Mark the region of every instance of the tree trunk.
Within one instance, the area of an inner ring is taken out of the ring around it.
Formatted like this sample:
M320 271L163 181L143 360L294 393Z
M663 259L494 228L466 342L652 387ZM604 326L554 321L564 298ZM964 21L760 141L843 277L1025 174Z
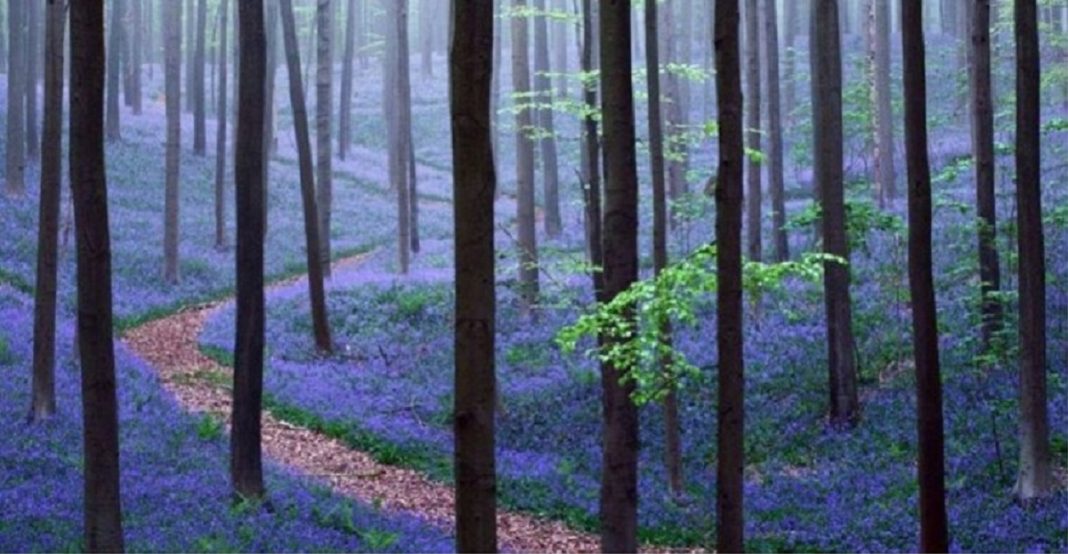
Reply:
M422 0L419 6L420 11L419 16L419 30L421 57L421 71L424 79L429 79L433 77L433 67L434 23L433 19L434 13L433 6L437 0Z
M407 39L407 0L386 0L386 19L387 23L386 46L384 91L388 141L388 162L391 187L397 193L398 241L398 269L401 274L407 274L410 266L411 236L411 207L408 159L411 150L404 131L405 121L403 114L405 102L403 98L405 89L410 92L407 81L407 64L403 62L404 52L403 44Z
M39 68L40 43L39 39L41 12L39 0L32 0L26 3L26 48L27 54L25 60L26 65L25 108L26 122L25 131L27 143L26 157L33 160L39 155L40 139L37 127L37 88Z
M291 0L281 0L280 6L286 62L298 157L305 233L309 292L315 341L318 349L323 352L333 351L325 300L322 266L318 261L319 243L318 209L315 191L314 172L306 105L304 95L295 23Z
M134 115L141 115L143 102L142 93L142 71L144 40L143 0L131 0L132 40L130 64L130 104Z
M601 74L605 183L604 236L604 295L608 302L637 280L638 268L638 191L636 161L630 27L631 8L629 0L600 0ZM603 423L603 455L600 503L601 543L603 552L635 552L637 548L637 473L639 441L637 408L632 401L633 381L621 384L618 368L602 361L601 367Z
M235 150L241 154L235 158L235 207L237 218L236 267L236 328L234 360L230 472L235 498L262 498L265 494L262 470L261 429L264 335L264 266L263 171L262 164L266 163L263 138L266 65L266 43L263 2L241 0L238 4L239 40L238 117Z
M275 88L278 60L278 51L280 42L279 2L268 2L265 8L266 12L267 68L266 81L264 136L265 147L264 180L263 208L264 214L264 229L265 234L268 226L267 216L269 205L269 178L270 161L277 149L275 106Z
M8 195L19 197L24 193L25 187L24 179L25 161L24 111L25 61L27 56L24 38L25 0L11 0L7 3L8 11L8 49L6 146L6 180L5 191Z
M746 115L746 147L752 152L760 152L762 148L761 111L760 44L760 10L758 0L746 0L745 18L746 32L746 89L744 98ZM747 255L750 260L757 261L762 260L762 243L761 239L762 225L762 165L756 157L747 155L746 166L746 191L745 195L747 242Z
M332 114L332 53L333 47L332 0L317 0L316 25L317 42L316 87L316 158L318 203L320 220L320 258L325 276L330 276L331 246L332 180L331 132Z
M990 0L974 0L971 27L972 59L974 64L971 73L971 103L973 154L975 160L978 227L978 248L981 303L981 320L980 335L983 352L989 351L994 334L1002 328L1002 306L997 294L1000 289L1000 271L996 240L996 211L994 135L990 37Z
M194 80L194 73L192 69L194 65L195 23L195 3L199 0L184 0L185 7L185 35L184 39L185 49L185 111L191 113L194 104L193 93L195 87ZM175 1L182 2L183 0L161 0L165 2L170 1Z
M228 0L220 0L219 57L218 69L219 89L217 116L215 186L215 248L220 251L227 249L225 204L226 160L226 140L228 116L227 101L228 76L227 59Z
M165 37L165 96L167 128L166 134L165 177L164 267L163 272L164 280L170 284L176 284L179 279L178 253L179 245L179 189L181 117L180 76L181 29L180 4L173 2L164 2L164 15L161 19L162 31Z
M1046 298L1044 234L1042 229L1040 143L1040 55L1038 40L1036 0L1016 0L1014 7L1017 69L1016 90L1016 189L1019 262L1020 412L1020 458L1018 478L1014 490L1015 496L1024 501L1050 494L1054 486L1051 469L1046 384Z
M666 104L664 110L665 127L668 144L673 146L668 152L667 158L668 178L668 194L672 200L680 200L688 188L685 178L685 167L681 159L686 154L676 139L685 132L680 89L680 76L669 72L665 78L664 97ZM675 63L678 59L676 45L676 37L673 10L670 5L665 5L665 9L658 12L662 20L657 23L660 30L660 59L665 63ZM675 217L668 222L673 225L677 222Z
M784 152L780 89L778 27L776 0L765 0L765 28L768 102L769 150L770 169L769 178L772 206L773 237L775 250L775 261L782 262L789 259L789 250L786 220L784 172Z
M83 417L84 549L91 552L120 552L124 549L121 509L118 418L112 310L111 260L104 145L104 92L105 50L103 2L73 2L69 5L72 63L70 90L70 130L69 179L72 186L75 223L77 230L77 333L80 356Z
M946 552L949 547L945 503L942 400L935 298L932 270L931 226L932 211L927 132L925 60L921 0L905 0L902 5L903 57L905 112L905 140L908 182L909 257L908 264L910 291L912 300L913 342L917 385L918 465L920 529L920 550L924 552Z
M205 115L206 109L205 86L205 50L207 7L207 0L197 0L196 28L194 61L191 69L193 73L193 96L192 94L194 117L194 154L202 156L206 154L206 134Z
M553 28L554 58L552 66L556 68L557 78L556 93L559 98L567 99L569 95L568 89L569 73L568 48L568 37L569 24L567 20L557 21ZM555 13L568 13L567 0L559 0L559 4L553 4Z
M798 27L798 21L799 1L785 1L784 41L785 55L784 80L785 89L784 96L784 111L788 126L794 121L793 114L797 104L797 81L796 68L797 62L796 39Z
M122 12L123 0L111 0L111 11L107 21L110 26L108 37L107 51L111 54L107 56L107 94L106 135L109 142L121 139L120 122L120 54L124 41L124 26Z
M56 410L54 379L57 281L58 225L61 198L62 112L65 7L63 1L53 0L46 7L44 118L44 127L42 136L38 244L35 292L32 399L29 417L30 421L42 421L54 415Z
M516 105L516 141L518 250L520 295L525 310L532 310L537 301L539 290L539 274L536 238L534 179L534 140L530 137L533 124L530 94L531 90L528 57L528 18L524 16L512 16L512 69L513 91ZM521 11L526 10L526 0L512 0L514 10Z
M744 132L742 117L743 101L741 89L738 0L716 0L714 39L719 131L719 163L715 193L716 214L717 272L718 277L716 339L718 355L717 456L716 483L716 549L720 552L744 552L743 472L744 464L744 378L741 237L743 192Z
M873 101L876 111L875 153L874 158L878 205L883 209L892 204L896 195L896 177L894 163L894 130L892 100L890 85L891 57L890 46L890 15L889 0L870 0L873 25L872 41L873 73Z
M502 24L494 25L494 31L492 57L493 70L492 79L491 113L493 149L495 161L500 159L500 119L499 115L501 79L501 67L503 35L506 26ZM494 14L501 13L501 0L493 0ZM494 191L496 196L500 196L500 187L495 187Z
M590 80L583 80L583 102L586 108L583 120L583 157L585 162L583 166L585 222L590 263L593 268L591 275L595 298L599 301L603 300L603 273L601 188L599 143L596 113L598 108L596 84ZM583 72L589 74L594 70L594 54L596 43L595 22L594 18L592 0L582 0L582 43L580 64Z
M450 97L454 186L453 216L455 239L455 388L454 413L457 552L496 552L498 548L496 528L496 472L494 442L496 385L495 368L495 280L494 203L496 180L493 155L490 107L493 63L484 53L492 51L495 24L492 3L478 0L459 0L452 5L455 32L449 58Z
M418 197L417 164L415 156L414 141L411 134L410 124L405 130L407 131L408 153L408 165L409 173L408 177L409 191L410 225L411 232L410 241L411 253L418 253L420 250L420 238L418 220L419 222ZM410 121L410 107L409 109L409 123Z
M558 159L552 104L553 100L551 69L549 63L549 50L548 23L545 15L534 16L534 103L540 107L537 111L539 132L539 142L542 158L543 196L545 214L544 221L546 235L551 238L559 235L562 226L560 213ZM546 13L546 0L534 0L534 10L540 14Z
M841 51L839 42L837 0L813 0L811 13L812 29L811 63L812 67L812 97L821 100L813 103L814 157L814 173L822 209L822 236L825 252L848 261L849 257L844 204ZM832 427L853 427L859 417L855 344L853 334L849 268L846 264L830 261L825 263L824 282L825 304L827 322L830 416Z
M341 87L339 107L338 142L338 157L342 160L346 159L351 142L351 128L353 84L353 64L355 48L356 18L358 13L356 0L348 0L346 24L344 53L342 63Z

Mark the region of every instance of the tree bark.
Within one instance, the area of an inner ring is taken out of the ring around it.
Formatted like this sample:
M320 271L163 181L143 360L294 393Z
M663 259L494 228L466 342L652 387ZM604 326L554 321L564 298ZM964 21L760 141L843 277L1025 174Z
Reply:
M39 0L32 0L26 3L26 48L27 54L25 59L26 67L25 106L26 123L25 130L27 143L26 152L26 158L33 159L39 155L40 139L37 126L38 117L37 112L37 87L39 71L40 40L39 36L40 28L41 10Z
M539 275L536 236L534 181L534 141L531 137L533 122L529 66L528 19L524 16L512 16L512 73L514 101L517 105L516 114L516 140L518 253L520 297L526 311L532 310L537 302L539 291ZM514 10L523 11L527 5L527 0L512 0Z
M30 421L43 421L55 414L56 406L54 381L57 280L58 230L61 195L61 179L64 42L65 7L63 1L53 0L46 4L44 118L41 150L40 199L38 217L38 245L35 292L32 400L29 416Z
M235 150L242 154L235 158L235 206L237 217L236 270L236 331L235 335L230 469L233 489L236 498L262 498L265 494L262 467L261 427L264 336L264 262L263 173L262 164L266 163L263 138L266 65L266 43L263 2L244 0L238 3L239 41L238 117Z
M585 219L588 251L592 267L591 276L595 298L599 301L603 300L603 258L600 160L598 129L596 114L598 106L596 84L588 79L583 79L583 100L586 110L583 119L583 145L582 154L584 159L583 170ZM595 23L592 0L582 0L582 35L581 68L584 73L591 74L594 69L594 53L596 45Z
M404 62L405 51L404 44L407 40L407 0L386 0L387 54L385 58L384 103L386 111L389 173L391 186L397 195L398 241L398 266L400 274L407 274L410 266L411 238L411 206L408 158L411 152L411 146L404 131L406 124L410 129L410 119L404 118L405 102L405 91L410 92L407 75L407 66Z
M206 132L205 115L206 109L205 86L205 50L207 7L207 0L197 0L194 62L192 67L194 88L192 97L194 116L194 154L202 156L206 154Z
M638 228L638 197L631 53L631 8L629 0L600 0L601 76L605 182L604 237L604 295L608 302L637 280L638 268L637 234ZM603 425L603 453L600 503L601 547L604 552L635 552L637 548L637 471L639 442L637 409L630 397L635 388L633 382L621 383L619 369L603 361L601 366Z
M537 106L539 143L542 157L543 197L545 214L544 221L546 235L551 238L559 235L562 226L560 213L558 157L554 125L552 79L550 75L548 24L546 16L537 14L534 18L534 102ZM546 0L534 0L534 10L540 14L546 13Z
M120 121L120 62L121 58L120 53L124 43L123 0L111 0L111 11L108 19L109 29L107 49L109 53L107 57L107 102L106 125L107 141L113 141L121 139Z
M7 101L6 150L6 179L5 192L10 196L21 197L25 190L24 176L25 166L24 100L26 47L24 39L25 7L24 0L11 0L7 3L8 11L8 42Z
M773 239L775 251L775 261L782 262L789 259L789 250L786 219L784 172L784 152L781 107L779 63L778 22L776 0L765 0L765 30L767 75L769 152L769 182L772 206Z
M421 71L424 79L429 79L433 77L433 72L434 18L434 8L435 0L422 0L420 4L419 23L419 32L421 56Z
M902 30L905 113L905 140L908 180L909 257L908 267L912 309L913 344L916 370L920 536L919 549L924 552L946 552L949 546L945 502L942 399L935 297L932 269L931 226L931 195L927 132L925 54L920 0L904 0L902 4Z
M355 51L356 19L358 13L357 6L357 0L348 0L345 36L345 43L342 64L341 86L339 108L338 141L338 158L345 161L351 142L351 130L353 83L353 67Z
M741 238L743 191L743 167L744 159L741 80L739 42L739 0L716 0L714 38L719 130L719 164L715 191L717 260L717 330L718 374L716 500L716 549L720 552L744 552L743 472L744 464L744 384Z
M822 235L825 252L848 261L849 257L844 204L841 55L838 28L838 0L813 0L811 13L812 29L811 63L812 67L812 98L821 99L813 104L814 156L814 176L818 185L822 214ZM852 427L858 422L859 414L855 342L852 327L852 310L849 290L850 278L848 265L834 261L825 262L824 287L828 345L828 359L831 425L838 427Z
M221 251L227 249L225 195L226 169L226 146L227 124L229 118L227 103L228 75L227 60L228 0L220 0L219 44L218 69L219 89L217 115L215 185L215 248Z
M746 89L744 98L746 115L746 147L752 152L762 152L761 111L760 44L760 10L758 0L746 0L745 18L746 32ZM746 209L747 255L750 260L760 261L762 257L762 164L753 156L746 156L746 184L745 203Z
M179 279L178 253L179 247L179 189L181 117L180 76L181 29L180 4L168 1L164 3L164 14L161 20L162 29L165 39L165 74L166 134L165 173L164 258L163 278L167 283L176 284Z
M993 335L1002 328L1002 306L997 294L1000 289L1000 271L996 240L996 211L994 135L990 37L990 0L973 0L971 35L973 68L971 72L972 136L976 175L977 213L979 218L978 247L981 300L981 319L980 336L983 351L989 351Z
M494 226L494 203L496 180L493 155L490 107L493 63L491 57L494 33L493 3L483 0L458 0L453 5L452 14L455 31L449 57L450 98L454 185L455 279L455 388L454 413L457 552L496 552L498 548L496 528L496 472L494 442L496 385L495 368L495 312L496 308Z
M869 0L871 4L873 27L872 40L873 74L873 100L876 110L875 159L875 169L878 205L884 209L892 204L896 195L896 177L894 163L894 130L892 100L890 86L891 56L890 47L890 15L889 0Z
M142 86L142 67L144 55L142 51L145 43L144 32L143 0L131 0L132 42L129 72L130 72L130 104L134 115L140 115L143 109Z
M793 115L797 102L797 80L796 69L797 61L796 40L798 25L799 0L785 2L784 40L785 58L784 63L784 110L787 123L791 124L794 120Z
M193 93L195 87L194 80L194 73L192 69L194 65L195 23L195 3L199 0L184 0L185 7L185 20L183 24L185 29L184 45L185 51L185 111L191 113L194 104ZM175 1L182 2L183 0L163 0L164 2L169 1Z
M1045 247L1042 226L1040 144L1040 53L1038 41L1037 9L1035 0L1016 0L1014 7L1017 70L1016 87L1016 187L1019 266L1020 407L1020 458L1018 478L1014 490L1015 496L1024 501L1050 494L1055 485L1051 469L1046 384L1046 316Z
M85 550L92 552L121 552L124 547L121 510L118 417L113 337L111 260L104 145L104 87L105 59L104 10L102 2L72 2L69 7L72 62L69 93L70 125L69 179L72 185L75 223L77 231L77 336L82 371L81 384L83 415L84 516Z
M320 229L320 260L325 275L330 277L331 247L332 178L331 130L332 116L332 60L333 56L332 19L332 0L317 0L316 23L317 46L316 81L316 153L317 187Z

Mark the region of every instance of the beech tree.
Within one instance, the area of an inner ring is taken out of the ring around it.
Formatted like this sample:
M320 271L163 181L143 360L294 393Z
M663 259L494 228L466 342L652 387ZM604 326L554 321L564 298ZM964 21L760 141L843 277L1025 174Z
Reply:
M857 390L856 352L852 326L848 242L846 232L843 167L842 91L841 53L838 28L838 0L812 0L811 15L811 50L812 98L820 100L813 103L814 177L822 210L821 227L824 252L843 259L846 263L831 261L825 262L824 291L827 326L830 409L830 421L833 426L853 427L859 419L859 404Z
M27 158L34 159L39 155L40 139L37 126L38 119L37 112L37 89L38 77L40 72L39 59L41 53L39 31L41 15L40 1L27 1L26 6L26 20L25 33L27 54L25 59L26 83L24 88L26 121L25 128Z
M582 170L584 211L587 245L590 263L593 268L591 275L595 298L603 300L603 263L601 191L600 148L598 137L597 110L598 105L596 84L591 80L583 80L582 100L585 108L582 124L582 133L583 143L581 153L583 160ZM587 74L593 71L596 40L595 25L592 0L582 0L582 31L580 61L581 70Z
M227 249L225 196L226 168L226 146L227 124L229 118L227 96L228 80L227 51L228 13L228 0L220 0L219 39L218 74L219 85L216 136L215 199L215 248L221 251Z
M776 0L764 0L765 16L764 14L767 87L768 101L767 105L768 133L769 185L771 194L774 255L775 260L780 262L789 259L789 249L786 222L784 173L784 154L779 67L778 21Z
M207 5L207 0L197 0L196 15L195 47L193 65L189 68L192 72L193 87L192 98L194 117L193 145L195 154L203 156L206 152L206 127L205 118L206 108L205 85L205 52Z
M130 96L129 101L132 111L136 115L140 115L142 111L142 71L143 51L145 47L144 26L144 0L131 0L130 18L132 22L131 53L129 68Z
M531 136L533 124L529 63L528 22L525 12L527 4L526 0L512 0L511 35L513 93L516 106L516 169L517 173L516 188L517 201L518 253L520 298L524 304L524 309L530 310L536 305L539 292L539 276L536 233L534 181L535 174L534 161L534 141Z
M746 36L746 87L744 100L746 113L746 147L752 152L762 152L761 109L760 47L761 35L759 21L760 17L759 0L746 0L745 16ZM747 255L750 260L760 261L762 257L762 174L762 164L756 156L749 155L746 161L746 184L745 203L746 207Z
M165 91L166 127L164 235L164 256L163 279L170 284L176 284L179 279L178 250L179 246L179 187L181 119L180 75L181 29L180 3L167 1L163 3L162 32L164 36Z
M69 96L70 114L69 179L72 186L77 248L77 334L80 357L83 428L84 548L91 552L121 552L124 547L121 509L118 422L112 308L111 259L104 144L104 99L105 67L104 9L102 2L71 2L70 7L71 66Z
M6 169L5 174L6 179L5 192L11 196L21 196L25 191L24 174L25 167L24 132L24 97L25 75L24 62L26 57L23 27L24 23L24 0L12 0L7 3L8 31L7 112L5 154Z
M391 0L386 3L387 49L383 95L387 122L389 173L391 186L397 194L398 238L398 263L400 272L405 275L409 269L413 233L411 189L409 167L412 152L410 137L410 88L407 59L407 0Z
M533 7L537 15L533 16L534 29L534 103L539 107L536 112L538 120L538 142L541 150L543 189L543 200L545 213L544 222L546 235L552 238L560 234L562 225L560 212L558 156L555 134L553 108L553 90L549 53L549 44L546 0L533 0Z
M316 126L316 152L317 188L320 228L320 258L325 276L331 275L331 222L333 179L331 144L332 105L333 41L333 13L332 0L317 0L316 6Z
M113 141L121 138L120 121L120 62L121 58L120 53L124 44L123 0L111 0L111 11L108 17L109 32L107 49L109 53L107 60L107 102L106 123L107 141Z
M744 158L741 79L739 44L739 18L738 0L716 0L714 38L719 136L719 160L715 196L717 257L716 264L718 283L716 295L717 315L716 323L718 366L716 460L716 550L720 552L744 552L743 470L744 466L744 379L741 233L742 227L743 173Z
M46 6L44 117L41 149L40 196L38 216L38 244L35 292L33 358L32 400L29 416L30 421L40 421L50 418L56 411L54 378L56 318L58 238L61 192L62 131L65 4L60 0L50 0Z
M266 66L266 41L263 3L259 0L238 1L239 45L238 111L235 150L240 153L235 159L235 208L237 216L236 265L236 327L234 359L230 471L234 495L238 498L262 498L265 494L262 465L261 424L263 383L264 322L264 253L263 166L266 162L263 137Z
M1016 182L1019 304L1020 380L1019 472L1014 492L1018 498L1025 501L1048 495L1055 486L1051 469L1046 384L1046 265L1041 203L1040 78L1040 53L1038 39L1037 6L1035 0L1014 0L1014 30L1016 41Z
M457 552L496 552L498 548L496 528L495 404L496 394L495 367L495 314L496 308L494 226L494 203L496 179L492 147L491 104L492 58L484 54L492 51L494 28L493 3L487 0L457 0L452 7L454 32L449 55L449 87L454 181L455 285L455 381L454 412Z
M357 6L357 0L348 0L341 79L339 110L338 135L338 157L343 161L346 157L351 144L351 130L353 83L353 69L355 53L355 41L357 30L357 24L356 20L359 14Z
M867 0L870 4L870 16L872 31L870 39L870 51L873 80L872 94L876 117L874 141L875 154L874 158L878 206L885 208L892 203L896 195L896 174L894 164L895 154L893 112L890 85L891 58L890 45L890 15L889 0Z
M947 552L949 547L945 501L942 399L935 294L932 272L931 226L932 222L931 183L928 156L925 61L925 51L921 0L902 0L902 36L904 72L905 124L905 141L908 182L908 270L912 309L912 326L917 398L918 456L920 534L919 549L924 552Z

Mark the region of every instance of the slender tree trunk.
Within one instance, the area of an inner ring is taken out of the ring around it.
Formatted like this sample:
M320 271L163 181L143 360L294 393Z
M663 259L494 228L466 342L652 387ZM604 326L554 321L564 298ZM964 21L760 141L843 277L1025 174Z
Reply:
M1018 478L1014 490L1015 496L1024 501L1050 494L1054 485L1051 469L1046 384L1046 310L1045 253L1041 206L1040 123L1040 53L1038 39L1036 0L1016 0L1014 6L1017 69L1016 90L1016 187L1019 266L1020 403L1020 458Z
M219 58L218 69L219 89L217 114L216 145L215 190L215 248L221 251L227 249L225 195L226 169L226 141L228 116L227 99L228 76L227 59L228 0L220 0Z
M716 342L719 360L718 373L716 500L716 549L720 552L744 552L743 470L744 466L744 375L741 243L744 157L739 36L739 0L716 0L714 39L719 130L719 160L717 185L715 189L717 261L717 327Z
M175 2L164 2L164 15L161 19L165 41L165 94L167 129L166 136L165 185L164 262L163 276L165 281L175 285L179 279L178 251L179 245L179 189L181 117L180 75L181 30L179 9L180 5Z
M904 0L902 6L905 116L905 139L908 181L909 255L908 266L913 319L913 342L917 384L919 510L920 516L920 550L926 552L946 552L949 546L945 502L942 402L935 295L932 272L931 223L931 193L928 155L924 43L920 0Z
M760 152L762 148L761 108L760 49L760 9L758 0L746 0L745 18L746 32L746 89L744 98L746 115L746 147L753 152ZM748 155L746 163L746 204L747 257L754 261L760 261L762 257L762 243L761 239L762 225L762 165L756 157Z
M841 52L839 42L837 0L813 0L811 13L812 29L812 98L821 99L813 104L814 154L814 175L819 187L819 196L822 208L822 235L825 252L848 261L849 257L845 216L843 169L842 93ZM833 426L852 427L857 423L859 416L855 343L852 328L852 310L849 289L850 280L849 267L845 264L833 261L825 263L824 288L827 324L830 407L830 419Z
M102 2L71 2L70 21L72 64L69 98L70 108L70 129L69 176L73 191L74 214L77 231L77 297L78 313L77 332L82 372L84 499L84 548L90 552L121 552L124 547L121 510L118 413L116 386L112 307L111 260L104 145L104 87L105 59L104 10Z
M569 98L568 85L569 78L568 41L569 22L564 20L559 22L553 27L554 59L552 66L556 68L557 77L556 94L561 98ZM559 0L559 4L553 4L554 11L559 14L568 13L567 0Z
M185 35L184 39L185 49L185 111L191 113L194 105L193 92L195 87L194 80L194 73L192 69L194 65L195 23L195 3L199 0L161 0L164 2L171 1L184 2L185 6L185 20L183 24L185 29Z
M539 291L539 274L536 237L534 181L534 140L530 137L533 124L531 90L528 57L528 17L512 16L512 72L513 88L516 106L516 141L518 250L520 295L525 310L531 310L537 302ZM527 5L527 0L512 0L513 10L524 11Z
M552 80L550 73L548 23L544 15L539 15L534 18L534 102L540 107L537 111L540 138L538 139L542 157L543 197L545 212L544 222L546 235L553 237L559 236L562 227L560 211L558 157L554 126ZM546 10L546 0L534 0L534 11L543 14Z
M319 243L318 209L315 191L314 172L306 105L304 95L292 0L281 0L280 6L290 99L294 122L295 139L297 146L305 234L309 292L315 341L318 349L323 352L329 352L333 349L326 308L322 266L318 261Z
M264 193L263 197L264 227L265 233L268 226L267 216L269 205L269 178L270 161L277 149L275 106L275 89L278 60L279 44L283 41L280 37L279 10L279 2L268 2L265 8L266 12L267 67L266 82L264 135L266 161L263 165L264 177Z
M664 125L667 137L667 143L670 147L666 156L667 160L668 180L667 188L669 196L672 200L679 200L686 192L685 169L679 158L684 155L676 139L685 131L683 118L679 76L673 73L666 73L664 87ZM659 42L660 60L668 64L678 62L674 16L671 4L665 4L664 9L658 11ZM668 222L673 226L677 219L673 218Z
M873 24L872 45L874 77L873 100L876 110L875 157L874 155L878 205L884 208L892 204L896 195L896 177L894 163L894 130L892 100L890 88L891 55L890 48L890 15L889 0L870 0Z
M433 65L434 23L433 19L434 11L433 6L436 0L421 0L419 7L419 32L421 56L421 71L424 79L429 79L433 77Z
M6 35L0 37L0 73L7 73L8 69L7 65L8 59L8 36ZM4 4L0 4L0 33L3 33L7 28L7 12L9 8Z
M781 107L779 65L778 22L776 0L765 0L765 29L768 103L769 149L770 170L769 178L772 206L773 237L776 261L781 262L789 259L789 250L786 221L784 170L784 152Z
M796 39L798 27L798 13L800 0L793 1L789 0L784 2L785 6L784 37L785 59L784 76L784 109L786 120L788 125L794 121L793 113L797 104L797 81L796 68L797 62Z
M638 193L630 31L631 5L627 0L600 0L601 72L605 183L604 236L604 295L609 301L637 280L638 268L637 234L638 228ZM633 382L620 383L618 368L602 361L601 367L603 423L603 456L600 504L601 544L603 552L635 552L637 548L637 469L639 440L637 408L632 401Z
M194 154L202 156L206 154L206 132L205 115L206 109L205 86L205 52L207 5L207 0L197 0L195 47L194 60L191 69L193 73L193 92L192 96L194 116Z
M123 0L111 0L111 10L108 20L109 29L107 49L110 54L107 58L107 100L106 127L107 141L121 140L120 121L120 62L121 58L119 54L123 46L124 23L122 19L123 7Z
M408 158L411 151L404 129L406 124L403 114L405 101L404 92L408 90L407 67L403 59L406 49L402 47L407 38L407 0L386 0L387 36L387 49L384 88L388 141L389 147L388 152L390 183L397 195L398 239L398 265L400 274L407 274L410 266L411 236L411 207Z
M484 53L492 51L494 36L493 3L482 0L457 0L452 9L455 32L449 56L449 70L454 187L453 215L455 238L455 388L454 413L457 552L496 552L498 548L496 528L496 472L494 442L496 385L495 368L495 276L494 203L496 180L492 147L492 133L490 113L493 63Z
M257 0L238 1L239 43L238 115L235 150L241 154L235 158L235 205L237 217L236 269L236 335L234 351L234 371L230 471L235 498L262 498L265 494L262 470L261 435L264 334L264 291L263 170L261 166L266 162L263 137L266 65L266 42L263 3Z
M492 60L493 69L492 80L491 115L492 125L492 134L494 157L495 161L500 159L500 119L499 115L501 79L501 69L503 34L506 26L502 24L494 25ZM495 15L501 13L501 0L493 0L493 7ZM500 187L495 187L494 191L496 196L500 196Z
M977 213L979 219L978 248L982 319L980 333L983 351L989 351L994 334L1000 330L1002 325L1002 306L997 294L1000 289L1000 271L996 240L996 212L994 136L990 38L990 0L976 0L972 11L971 36L973 65L971 73L971 94L972 136L976 173Z
M410 124L407 128L407 138L409 150L408 155L408 165L409 173L408 177L409 191L410 224L411 230L410 243L411 253L417 253L420 251L420 247L418 196L417 163L415 156L414 141L411 134ZM409 109L409 123L410 121L410 107Z
M26 95L25 104L26 124L25 128L27 144L26 153L27 158L34 159L39 155L40 139L37 126L38 117L37 112L37 87L39 71L40 40L39 38L41 13L40 0L32 0L26 3L26 46L27 54L25 59L26 67L26 85L24 91Z
M316 89L316 143L318 202L320 221L320 259L326 276L330 276L331 246L332 176L332 160L331 149L333 44L332 33L332 0L317 0L316 24L317 42Z
M46 4L44 126L42 134L38 245L35 292L32 401L29 416L30 421L40 421L50 418L56 411L54 379L55 357L55 332L57 285L58 224L61 198L62 110L65 5L62 1L52 0Z
M596 115L598 106L596 84L588 79L583 79L583 101L586 108L583 120L583 157L585 161L583 169L585 219L590 262L593 267L591 275L595 298L599 301L603 299L603 262L600 160L597 119ZM596 43L595 23L592 0L582 0L582 27L581 68L584 73L589 74L594 70L594 54Z
M27 56L24 38L25 8L24 0L11 0L7 2L8 12L8 44L7 101L6 150L6 179L5 192L10 196L20 197L25 191L24 175L25 165L24 106L24 96L23 88L26 84L25 61Z
M132 40L130 64L130 104L134 115L141 115L143 101L142 94L142 79L143 49L145 44L144 33L143 0L131 0Z
M355 46L357 7L357 0L348 0L345 36L344 54L342 64L341 87L339 109L338 140L338 157L342 160L346 159L351 142L351 128L353 84L353 65Z

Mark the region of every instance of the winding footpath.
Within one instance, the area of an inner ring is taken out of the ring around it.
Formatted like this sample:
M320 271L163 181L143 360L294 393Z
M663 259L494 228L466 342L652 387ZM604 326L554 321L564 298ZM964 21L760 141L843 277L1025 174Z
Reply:
M379 463L367 453L350 448L339 441L311 430L278 420L265 410L263 414L262 440L265 454L276 461L329 484L337 492L366 504L377 504L388 510L409 513L449 530L453 530L454 496L452 487L429 479L419 472ZM164 386L187 412L211 414L224 420L229 420L231 398L229 386L233 368L221 365L200 352L198 340L205 323L219 307L233 299L228 299L192 307L134 328L124 334L123 339L129 348L155 368ZM498 531L502 549L521 552L599 552L599 542L596 536L571 530L562 523L511 512L498 512ZM369 256L365 254L340 260L334 264L334 274L357 268ZM270 285L267 291L273 293L296 287L307 287L303 276Z

